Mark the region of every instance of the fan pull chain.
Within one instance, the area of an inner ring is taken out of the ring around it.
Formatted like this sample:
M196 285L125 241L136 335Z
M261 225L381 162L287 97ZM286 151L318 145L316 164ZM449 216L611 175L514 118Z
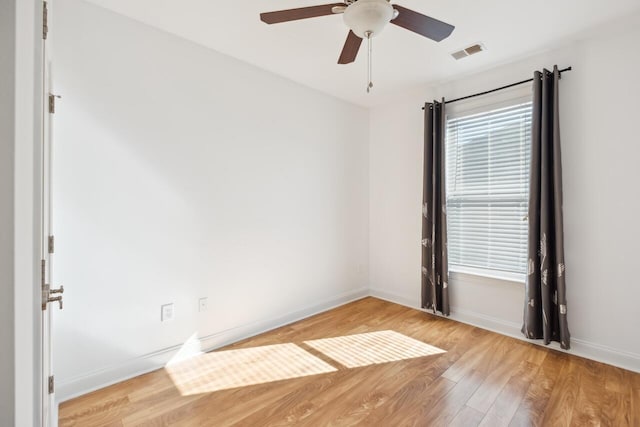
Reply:
M371 40L372 32L368 31L364 33L367 38L368 48L368 77L367 92L368 94L373 87L372 78L372 38Z

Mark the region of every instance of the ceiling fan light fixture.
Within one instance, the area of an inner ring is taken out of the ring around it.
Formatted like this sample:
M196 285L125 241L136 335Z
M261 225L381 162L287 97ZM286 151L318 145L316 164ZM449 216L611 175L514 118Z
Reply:
M390 3L386 0L358 0L348 6L344 12L343 18L346 25L358 36L362 38L374 37L381 33L387 23L389 23L394 16L394 10Z

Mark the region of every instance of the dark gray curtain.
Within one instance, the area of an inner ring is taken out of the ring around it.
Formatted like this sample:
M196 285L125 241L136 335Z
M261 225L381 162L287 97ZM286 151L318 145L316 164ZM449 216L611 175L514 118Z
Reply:
M442 102L425 103L425 110L424 161L423 165L424 175L423 183L422 248L422 308L431 309L435 312L439 311L444 315L449 315L447 240L447 233L446 210L444 151L445 135L445 104L443 98Z
M546 70L534 73L534 93L532 127L532 140L529 205L528 269L526 283L523 334L532 339L544 339L545 344L555 340L565 349L570 349L570 335L567 322L567 309L565 275L563 231L562 178L558 101L558 89L560 74L556 65L553 72Z

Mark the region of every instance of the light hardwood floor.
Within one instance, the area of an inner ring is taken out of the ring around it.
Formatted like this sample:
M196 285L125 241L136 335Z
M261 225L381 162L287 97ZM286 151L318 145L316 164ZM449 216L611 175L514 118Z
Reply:
M640 426L640 374L552 350L374 298L366 298L312 317L237 343L224 349L237 349L283 343L294 343L339 369L333 372L207 393L182 396L166 370L162 369L97 391L61 404L59 413L61 426L130 426L134 425L225 426L329 426L401 426L410 425L433 426L583 426L592 425L615 426ZM346 368L302 342L308 340L363 333L384 330L392 330L447 351L423 357L356 368Z

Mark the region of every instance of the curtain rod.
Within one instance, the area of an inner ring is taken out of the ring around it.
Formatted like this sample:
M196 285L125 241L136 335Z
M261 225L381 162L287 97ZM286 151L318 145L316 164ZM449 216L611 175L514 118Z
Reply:
M498 91L506 89L533 81L535 79L531 78L530 79L524 80L487 91L482 92L466 96L450 100L445 101L445 104L448 104L475 97L484 95ZM558 71L561 73L572 70L571 66L568 67ZM421 108L424 110L424 107Z

